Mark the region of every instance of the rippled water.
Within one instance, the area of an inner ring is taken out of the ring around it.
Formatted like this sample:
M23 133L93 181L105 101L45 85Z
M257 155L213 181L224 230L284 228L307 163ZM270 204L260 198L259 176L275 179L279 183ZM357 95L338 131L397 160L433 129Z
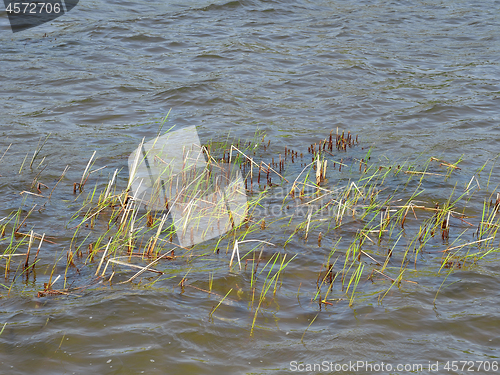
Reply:
M118 184L127 181L126 159L143 137L154 138L162 118L172 109L166 125L196 125L203 140L231 135L248 139L260 128L277 149L286 146L306 152L307 146L338 127L360 135L359 157L373 146L373 158L381 162L435 156L453 162L464 155L454 182L431 181L426 197L429 201L448 198L440 188L467 184L477 169L499 153L499 27L500 1L238 1L224 2L194 1L177 4L158 2L81 0L75 10L51 23L12 35L5 11L0 11L0 153L13 144L0 163L0 218L23 205L26 214L37 200L30 196L25 202L19 192L27 190L37 173L20 167L27 154L28 164L40 138L51 134L36 163L45 157L40 180L52 189L67 164L69 171L42 212L34 211L27 225L56 238L57 245L43 244L37 281L17 282L8 296L6 287L1 288L0 328L7 323L0 337L1 374L52 374L83 373L150 374L289 373L291 360L306 363L364 361L395 364L440 362L441 373L446 360L498 360L500 315L498 307L500 267L495 253L473 267L451 273L434 304L435 295L446 275L424 271L412 282L392 289L380 305L377 296L391 285L383 282L361 282L362 294L349 309L347 300L321 309L312 302L318 269L326 254L313 243L297 240L278 250L265 248L267 258L275 251L297 256L284 273L278 294L260 311L253 336L249 336L255 312L249 302L251 272L228 272L229 253L168 265L171 278L152 286L98 284L69 296L36 298L56 258L64 255L72 236L64 227L78 207L72 192L94 150L98 158L93 169L106 166L100 173L104 180L121 167ZM209 273L214 274L214 290L223 296L232 288L236 291L208 318L218 299L194 288L177 286L187 271L189 284L206 289ZM259 237L283 243L282 228L277 224ZM482 186L481 200L494 192L500 176L494 169L489 187ZM82 268L73 279L91 281L95 266ZM479 197L472 212L480 216L482 206ZM349 229L335 235L349 236Z

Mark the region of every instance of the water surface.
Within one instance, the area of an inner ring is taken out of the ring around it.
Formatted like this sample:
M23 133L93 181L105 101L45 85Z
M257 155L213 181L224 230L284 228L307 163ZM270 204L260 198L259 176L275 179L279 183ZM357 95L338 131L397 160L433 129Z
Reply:
M127 183L127 158L142 139L156 136L161 119L172 109L164 127L196 125L202 141L232 135L238 138L252 138L257 128L266 133L277 153L285 146L307 153L307 146L337 128L360 135L360 145L348 155L361 158L373 146L372 159L382 164L433 156L455 163L463 154L462 169L454 174L454 180L431 179L422 200L429 202L446 200L454 183L463 188L479 168L499 151L499 1L229 1L192 1L184 3L82 0L73 11L49 24L12 35L5 11L0 11L0 153L13 144L0 163L0 218L22 206L25 215L35 203L39 205L25 227L55 237L57 244L43 244L36 282L17 282L9 294L1 288L0 323L7 323L0 337L0 365L7 374L54 374L83 373L150 374L289 373L291 360L306 363L365 361L373 363L432 363L456 360L498 360L500 317L498 307L500 267L495 252L475 266L452 273L433 302L446 274L437 274L436 262L413 277L419 284L405 283L391 289L380 305L377 298L391 286L386 280L361 281L359 297L350 309L346 300L321 308L312 302L318 270L335 239L354 235L349 226L328 236L319 250L316 241L294 240L283 250L284 234L279 222L253 237L278 242L281 246L263 250L268 258L276 251L297 256L284 273L279 291L259 313L253 337L249 336L255 310L249 303L251 272L227 269L230 255L224 252L190 263L182 261L164 265L174 277L151 286L101 283L68 296L37 298L56 258L65 256L73 233L64 228L84 197L75 202L72 183L79 181L91 154L96 151L95 169L106 166L90 180L102 184L120 167L118 185ZM46 201L20 196L46 164L39 180L52 189L67 164L71 167L43 211L37 210ZM206 289L210 272L214 275L214 288L222 297L233 287L234 293L208 318L218 299L194 288L181 289L177 284L189 270L188 284ZM489 182L472 200L469 212L480 216L483 199L495 191L500 175L494 168ZM95 263L70 274L77 286L92 282ZM28 165L40 139L50 135L32 171L21 164L26 156ZM205 249L214 249L217 242L208 242Z

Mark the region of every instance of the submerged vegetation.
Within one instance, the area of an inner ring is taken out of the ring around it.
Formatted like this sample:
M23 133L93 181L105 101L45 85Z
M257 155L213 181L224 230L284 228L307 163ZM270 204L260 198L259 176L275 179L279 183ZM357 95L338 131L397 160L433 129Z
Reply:
M94 168L96 151L91 157L78 182L65 178L68 166L52 185L42 183L43 161L36 160L47 140L39 143L28 167L23 163L19 171L29 168L34 182L22 192L23 205L0 220L0 265L3 269L0 295L4 297L17 292L40 296L73 295L90 288L132 284L139 288L152 288L168 285L183 293L189 289L203 293L217 301L208 313L210 320L221 305L230 301L246 301L252 316L252 334L263 308L269 308L285 282L290 285L297 280L296 293L322 309L328 309L341 302L353 307L357 298L375 298L364 286L378 284L375 300L381 303L387 295L403 285L418 285L422 275L442 278L442 289L450 272L477 266L484 258L499 253L498 241L500 194L491 179L496 159L488 161L471 176L464 176L460 166L463 160L451 161L433 157L390 163L372 156L375 150L363 148L361 137L336 129L300 151L275 145L260 132L251 140L230 139L207 142L204 146L208 168L220 168L230 163L238 166L243 178L248 204L245 220L220 237L189 247L177 245L175 226L167 211L147 209L130 191L130 183L120 186L119 176L127 173L126 169L112 171L104 183L97 172L105 173L103 168ZM53 193L65 189L66 204L73 212L65 224L66 237L38 231L42 224L36 222L36 213L54 200ZM228 273L245 275L241 282L228 288L214 280L216 275L223 276ZM193 274L203 274L205 279L189 282ZM287 279L287 271L291 266L296 272Z

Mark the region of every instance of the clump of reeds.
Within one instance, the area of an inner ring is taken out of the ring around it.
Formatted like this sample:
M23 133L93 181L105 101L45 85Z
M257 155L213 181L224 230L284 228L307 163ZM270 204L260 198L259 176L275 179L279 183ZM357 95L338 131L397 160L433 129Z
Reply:
M78 289L71 287L83 267L92 268L93 282L146 282L148 287L168 278L182 277L177 285L183 293L188 286L219 300L209 313L210 319L220 306L232 300L246 298L254 314L250 329L253 334L259 313L276 299L285 268L306 256L298 252L289 255L291 243L317 252L325 258L304 282L316 285L310 299L323 309L344 300L351 307L357 296L363 295L363 284L368 282L380 285L379 302L395 287L417 283L419 270L433 268L436 274L472 266L485 257L498 251L495 245L499 224L500 195L495 188L489 190L491 171L486 182L480 177L486 163L463 186L452 178L464 176L458 160L454 163L433 157L420 161L401 161L390 164L372 159L372 149L365 153L356 148L359 136L337 130L309 145L307 151L289 146L275 146L260 132L252 140L232 139L209 141L203 147L208 169L199 173L190 170L176 178L194 181L179 197L183 204L217 190L216 171L228 171L231 164L241 172L248 201L244 220L230 219L231 227L222 237L192 246L181 246L176 239L179 234L169 213L173 203L163 194L174 185L176 180L159 181L153 200L163 202L162 209L148 207L128 186L118 187L119 168L111 172L106 184L99 184L92 169L96 154L92 155L79 181L71 187L79 205L66 226L72 232L70 244L58 244L65 253L56 254L54 264L46 269L47 276L38 296L64 295ZM34 204L26 213L21 208L0 221L0 242L5 246L0 261L5 270L4 277L11 282L10 290L23 275L35 274L43 244L53 245L53 238L26 228L35 209ZM185 269L174 276L166 275L170 264L189 264L213 256L228 263L228 272L248 272L249 285L217 290L212 272L206 287L190 284ZM447 189L447 197L435 202L425 195L426 183L437 181ZM67 167L47 198L41 194L45 186L36 177L29 193L37 195L36 199L49 199L66 172ZM191 229L203 218L193 215L183 225L185 237L193 236ZM267 207L278 207L277 213L266 214ZM220 207L207 203L208 208L218 212ZM44 144L33 154L32 165ZM483 201L479 211L474 202ZM279 232L278 242L270 238ZM63 287L54 289L57 280ZM61 278L53 276L62 269Z

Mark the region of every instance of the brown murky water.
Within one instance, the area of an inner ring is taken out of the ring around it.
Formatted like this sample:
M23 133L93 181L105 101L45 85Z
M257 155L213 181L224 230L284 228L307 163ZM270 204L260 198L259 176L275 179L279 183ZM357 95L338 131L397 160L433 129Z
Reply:
M111 283L94 278L98 263L80 261L68 271L66 287L79 288L68 295L36 297L52 273L62 276L53 287L63 288L66 258L76 223L68 223L93 187L102 188L118 168L117 186L127 186L127 158L143 138L156 137L161 120L172 107L166 126L196 125L202 142L227 137L252 138L258 128L271 142L270 150L278 154L286 146L307 154L307 147L338 128L360 136L360 144L341 156L350 164L364 157L371 147L371 160L381 166L423 160L431 156L451 162L464 158L450 179L429 176L418 199L431 206L445 202L454 186L462 194L475 174L479 183L466 209L475 227L481 219L482 203L498 190L500 176L492 161L499 152L500 43L498 34L500 1L360 1L252 1L168 3L162 2L82 1L69 14L47 25L12 35L5 11L0 11L0 155L12 144L0 163L0 220L22 207L22 218L37 204L22 231L44 233L56 243L43 243L35 273L26 280L14 259L9 276L0 283L0 374L221 374L283 374L307 369L307 365L324 364L309 373L336 373L337 366L363 360L372 365L392 364L379 371L359 367L358 373L406 373L397 364L423 364L415 373L430 373L429 364L439 364L439 373L465 373L460 362L457 369L444 369L447 361L472 361L477 373L479 361L499 362L499 333L500 261L495 243L492 252L476 263L448 274L448 268L440 271L439 252L457 238L467 225L457 220L452 223L449 243L436 236L419 259L419 267L410 267L399 287L394 285L380 302L392 283L383 276L360 280L353 305L349 308L349 296L335 283L332 302L321 307L314 299L318 274L336 240L344 253L362 223L354 219L335 231L320 225L313 228L309 241L298 235L284 246L291 234L286 211L267 212L267 227L247 237L275 243L276 247L246 244L239 249L250 259L261 251L266 262L277 254L292 259L256 314L251 266L229 269L228 240L216 254L217 240L208 241L194 250L200 257L165 262L158 268L166 273L158 280L150 275L130 284L117 284L134 274L129 269L116 267L116 280ZM54 187L66 166L71 166L49 200L25 194L38 174L44 196ZM83 195L72 194L94 150L97 154L92 173ZM366 247L375 259L393 246L398 235ZM330 184L344 185L357 176L354 170L330 173ZM28 165L40 139L51 134L31 169ZM388 191L404 184L408 176L387 178ZM295 177L302 169L297 163L287 168L285 177ZM9 231L0 242L2 254L10 242ZM269 267L256 280L259 294ZM277 205L271 192L265 202L270 208ZM212 310L229 290L233 290L212 315ZM205 292L212 276L215 295ZM459 242L475 241L471 230ZM387 273L397 278L397 261ZM366 257L361 263L373 269L374 263ZM24 254L28 246L25 240L17 251ZM0 272L5 273L6 260L0 260ZM419 226L409 219L407 231ZM324 236L320 247L316 241L320 231ZM83 243L86 236L80 233L77 242ZM353 368L344 368L342 373L354 373ZM476 171L488 161L483 173ZM178 284L186 277L184 289Z

